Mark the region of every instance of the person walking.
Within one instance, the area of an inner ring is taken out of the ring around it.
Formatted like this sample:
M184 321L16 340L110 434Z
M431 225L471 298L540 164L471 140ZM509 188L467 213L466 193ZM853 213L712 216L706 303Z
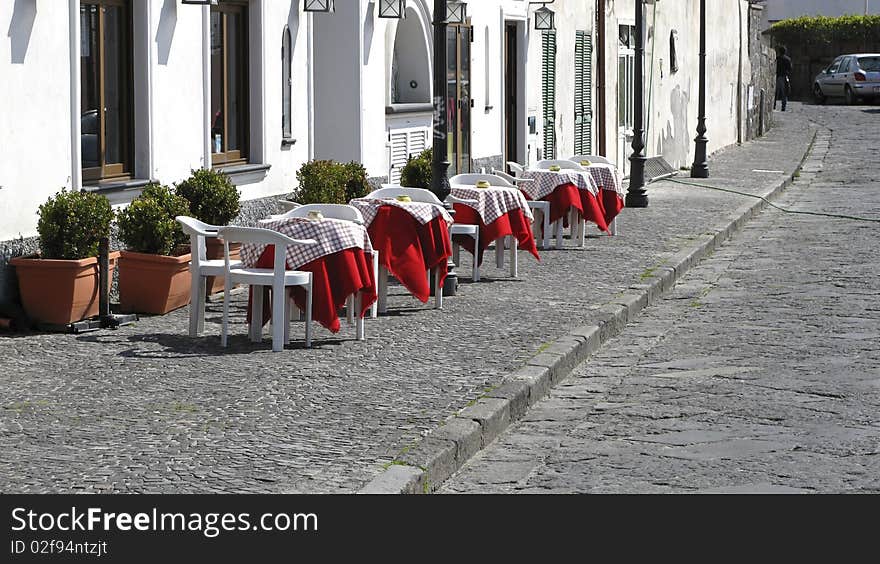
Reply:
M787 48L784 46L779 49L776 64L776 87L774 103L774 111L778 101L781 101L781 110L786 112L787 103L790 90L790 77L792 70L792 60L787 54Z

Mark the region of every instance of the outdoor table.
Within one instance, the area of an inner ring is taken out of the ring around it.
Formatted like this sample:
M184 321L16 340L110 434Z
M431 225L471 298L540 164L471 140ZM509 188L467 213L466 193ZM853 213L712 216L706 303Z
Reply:
M599 195L599 188L593 176L586 171L569 170L567 169L558 171L530 169L522 172L520 177L533 180L533 182L520 184L519 188L532 200L544 200L550 202L550 223L562 219L564 226L567 222L568 212L573 208L577 210L583 218L596 224L600 230L608 232L605 210Z
M437 288L442 288L446 277L448 260L452 253L449 227L454 220L443 207L432 203L413 201L405 202L394 199L360 198L351 200L349 204L357 208L363 216L373 248L379 251L379 265L394 277L415 297L425 304L429 300L430 290L427 273L436 268L438 273ZM380 312L384 309L383 303L380 303Z
M584 166L590 174L599 190L601 204L603 209L605 221L609 225L625 206L625 192L618 169L614 165L603 163L592 163L588 166Z
M377 298L372 262L373 247L365 228L353 222L329 218L315 219L299 217L287 217L261 222L260 227L273 230L297 239L314 239L318 244L308 246L292 245L287 248L286 265L288 269L312 272L313 277L312 286L312 318L333 333L337 333L341 326L338 313L351 295L360 296L358 316L362 317ZM243 243L241 250L241 261L246 267L273 268L274 245ZM305 309L305 292L301 287L290 288L293 299L300 311ZM267 306L272 302L268 299L263 299L263 323L267 321L270 313ZM249 297L248 316L250 321L251 301Z
M488 188L478 188L472 185L452 185L451 194L459 199L475 201L477 204L453 203L456 223L475 225L479 226L479 249L475 249L474 239L467 237L457 237L456 242L475 256L478 264L482 264L483 254L491 242L501 239L498 244L503 245L503 238L511 234L517 241L518 248L529 252L540 261L531 226L534 219L524 194L518 189L499 186L492 186Z

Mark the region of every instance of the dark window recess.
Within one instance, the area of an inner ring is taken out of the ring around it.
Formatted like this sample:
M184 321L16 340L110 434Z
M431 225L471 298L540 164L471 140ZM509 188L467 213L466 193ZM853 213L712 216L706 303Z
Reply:
M247 2L226 0L218 5L211 7L210 37L211 81L211 114L212 118L211 133L212 163L216 166L230 166L247 162L249 130L248 69L248 33Z
M80 3L81 142L83 181L90 184L105 181L121 180L129 177L132 159L132 98L131 88L132 58L130 5L128 0L87 0Z

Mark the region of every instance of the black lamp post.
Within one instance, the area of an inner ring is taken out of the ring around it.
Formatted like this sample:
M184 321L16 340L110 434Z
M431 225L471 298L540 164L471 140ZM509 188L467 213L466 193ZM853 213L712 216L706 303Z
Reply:
M644 100L643 70L644 52L644 31L643 0L635 0L635 12L636 18L635 33L634 96L634 123L630 175L630 180L625 202L626 207L648 207L648 199L645 187L645 164L646 158L643 153L645 145L644 138L644 118L643 114Z
M434 17L434 38L433 47L434 51L433 70L434 85L433 106L433 136L432 177L431 190L442 200L446 198L450 191L447 175L449 166L447 141L448 133L446 98L447 86L446 82L447 74L447 23L448 17L446 0L435 0L433 13Z
M709 178L709 173L707 158L707 146L708 140L705 135L707 130L706 125L706 34L705 7L705 0L700 0L700 42L699 65L699 92L697 136L695 140L695 158L691 170L691 178Z

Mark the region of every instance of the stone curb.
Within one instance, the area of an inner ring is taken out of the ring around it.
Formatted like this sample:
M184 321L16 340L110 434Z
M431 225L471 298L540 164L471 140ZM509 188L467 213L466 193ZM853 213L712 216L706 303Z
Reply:
M769 204L764 200L755 199L740 206L714 229L714 234L701 235L694 246L683 249L671 257L640 284L635 284L594 312L599 319L596 324L582 326L561 337L528 361L525 366L507 375L501 385L459 412L433 432L397 458L394 463L357 493L367 494L391 494L430 493L457 471L471 457L490 443L512 423L522 418L531 406L543 398L577 366L597 351L604 342L616 335L645 308L655 303L686 273L737 232ZM774 199L793 183L810 157L820 132L816 131L794 172L760 196L768 200Z

